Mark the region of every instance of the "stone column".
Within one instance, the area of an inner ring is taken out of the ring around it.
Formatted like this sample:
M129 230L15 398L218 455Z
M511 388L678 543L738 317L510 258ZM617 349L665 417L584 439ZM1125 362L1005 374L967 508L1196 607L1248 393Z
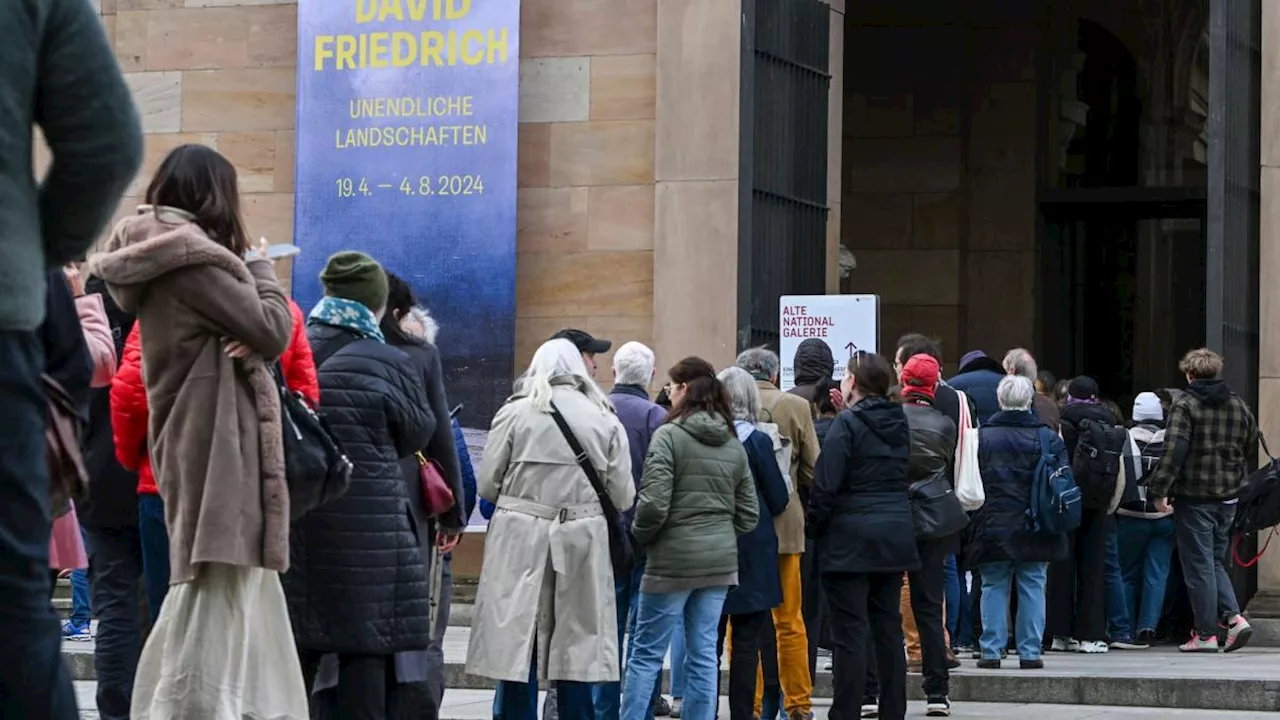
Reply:
M828 217L826 275L826 293L835 294L840 292L841 202L843 159L843 125L845 5L847 0L828 0L831 7L830 26L830 50L829 71L830 75L828 137L828 168L827 191L829 211Z
M660 369L685 356L698 355L720 368L730 363L735 355L738 294L740 103L742 0L659 0L657 19L657 110L655 146L654 339Z
M1280 441L1280 285L1266 280L1280 270L1280 5L1264 2L1262 8L1261 153L1261 212L1259 273L1263 280L1259 287L1260 296L1259 389L1258 410L1261 430L1275 442ZM1258 641L1270 645L1280 644L1280 544L1265 553L1258 564L1258 591L1246 611L1258 632Z

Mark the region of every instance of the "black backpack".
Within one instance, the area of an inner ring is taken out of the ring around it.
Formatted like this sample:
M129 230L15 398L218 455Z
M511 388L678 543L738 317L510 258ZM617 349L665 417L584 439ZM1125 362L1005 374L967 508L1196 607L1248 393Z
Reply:
M1072 463L1072 469L1075 481L1083 496L1083 507L1088 510L1106 510L1113 500L1118 481L1125 447L1128 441L1128 432L1122 427L1093 420L1083 420L1078 427L1078 440Z

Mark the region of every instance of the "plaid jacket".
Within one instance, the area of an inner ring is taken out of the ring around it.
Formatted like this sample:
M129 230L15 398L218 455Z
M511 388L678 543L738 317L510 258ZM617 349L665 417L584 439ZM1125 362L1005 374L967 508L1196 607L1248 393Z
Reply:
M1165 452L1153 476L1148 481L1148 496L1152 498L1172 497L1193 501L1220 501L1236 498L1251 470L1250 459L1258 440L1258 424L1246 403L1231 392L1221 380L1196 380L1190 386L1187 392L1179 394L1169 410L1165 440Z

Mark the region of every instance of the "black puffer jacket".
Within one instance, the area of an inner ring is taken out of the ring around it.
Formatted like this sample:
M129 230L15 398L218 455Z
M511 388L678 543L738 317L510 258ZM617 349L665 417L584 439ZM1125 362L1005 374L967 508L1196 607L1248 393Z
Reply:
M866 398L840 414L830 428L815 470L815 485L810 497L807 528L817 544L819 570L823 573L883 573L916 570L919 564L908 494L910 433L906 417L901 407L885 398Z
M298 649L357 654L383 654L427 648L430 638L427 572L399 460L425 446L435 426L425 391L411 362L401 350L336 327L313 323L307 329L318 370L322 410L356 468L346 495L305 515L291 530L291 567L283 580Z

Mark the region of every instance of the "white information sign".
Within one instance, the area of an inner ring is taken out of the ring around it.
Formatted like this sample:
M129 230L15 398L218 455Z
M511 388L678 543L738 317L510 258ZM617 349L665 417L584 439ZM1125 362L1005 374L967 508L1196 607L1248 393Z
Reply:
M847 362L857 351L877 352L879 317L879 298L875 295L815 295L811 296L783 296L780 301L780 334L779 353L781 361L781 388L785 391L794 386L794 358L799 345L807 339L818 339L829 345L835 360L834 380L843 379Z

